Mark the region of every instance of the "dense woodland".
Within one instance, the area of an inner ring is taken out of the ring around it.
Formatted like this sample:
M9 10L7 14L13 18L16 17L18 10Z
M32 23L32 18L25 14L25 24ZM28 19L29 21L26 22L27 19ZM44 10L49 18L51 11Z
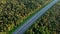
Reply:
M17 22L18 20L22 22L23 22L23 20L27 18L29 16L36 12L35 10L40 8L44 6L43 5L47 4L49 1L50 0L0 0L0 32L4 32L8 32L14 28L18 25L19 25L20 22ZM6 33L4 33L4 34L5 34Z
M57 4L50 9L41 17L35 22L36 23L32 25L31 28L28 28L30 29L26 31L25 34L60 34L60 0Z

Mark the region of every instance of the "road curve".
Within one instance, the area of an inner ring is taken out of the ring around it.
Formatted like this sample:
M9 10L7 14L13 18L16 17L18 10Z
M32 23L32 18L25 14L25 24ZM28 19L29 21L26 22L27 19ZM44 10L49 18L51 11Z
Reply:
M11 34L23 34L34 22L42 15L49 9L60 0L55 0L53 1L42 9L31 18L25 23L21 26L22 27L16 28L18 29Z

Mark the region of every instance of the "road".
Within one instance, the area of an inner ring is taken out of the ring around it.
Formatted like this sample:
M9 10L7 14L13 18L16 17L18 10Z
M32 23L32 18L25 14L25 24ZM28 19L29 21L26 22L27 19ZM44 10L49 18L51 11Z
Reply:
M60 0L55 0L53 1L42 9L31 18L25 23L15 31L14 30L13 34L23 34L34 22L42 15L49 9Z

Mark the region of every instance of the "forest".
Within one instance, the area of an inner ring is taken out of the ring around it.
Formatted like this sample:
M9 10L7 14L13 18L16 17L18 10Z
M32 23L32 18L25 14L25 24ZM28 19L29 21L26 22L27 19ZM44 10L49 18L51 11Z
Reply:
M37 20L25 33L26 34L60 34L60 0L57 4L56 2L56 5L55 5L44 14L38 19Z
M37 11L41 9L39 8L41 8L50 2L50 0L0 0L0 32L2 32L2 34L9 34L7 33L15 28L19 25L20 25L21 22L23 22L23 20L27 18L33 14L37 12L39 12ZM19 21L19 22L18 23L18 21ZM5 33L3 33L3 32L4 32Z

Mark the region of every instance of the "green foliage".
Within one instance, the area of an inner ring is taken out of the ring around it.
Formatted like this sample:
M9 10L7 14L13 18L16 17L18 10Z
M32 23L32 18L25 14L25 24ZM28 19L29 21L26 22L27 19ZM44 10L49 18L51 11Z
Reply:
M30 29L26 31L25 34L60 34L60 7L59 9L60 5L59 3L60 3L59 1L57 4L50 9L41 17L29 28Z
M9 33L9 31L13 30L13 28L17 27L20 24L20 22L23 22L24 19L26 19L28 16L32 15L34 13L38 12L34 10L42 8L45 4L47 4L47 3L50 2L49 0L46 1L46 0L0 0L0 32L6 32L6 34L8 34ZM19 20L20 22L17 21ZM4 33L1 33L4 34ZM48 1L48 2L47 1Z

